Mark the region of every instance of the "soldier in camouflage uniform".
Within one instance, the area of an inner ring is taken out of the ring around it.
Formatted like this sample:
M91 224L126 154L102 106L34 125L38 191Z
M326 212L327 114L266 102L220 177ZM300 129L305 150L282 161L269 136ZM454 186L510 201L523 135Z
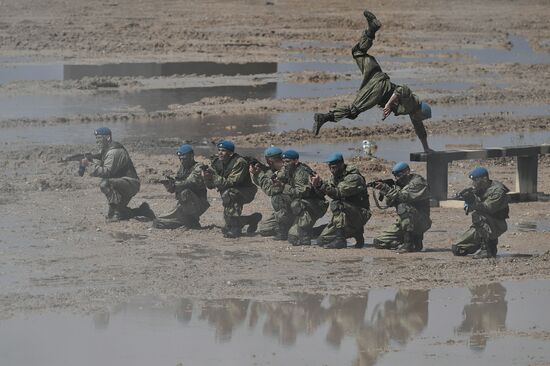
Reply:
M202 164L195 161L192 145L184 144L177 149L176 153L180 161L180 167L174 179L166 181L165 187L169 193L174 193L177 201L176 207L169 213L154 220L153 227L161 229L172 229L182 227L193 229L200 229L199 217L210 207L207 198L207 190L202 177Z
M409 115L417 135L422 144L424 151L428 152L433 151L428 147L427 133L422 120L431 118L431 108L424 102L420 102L419 98L405 85L400 86L390 82L389 76L381 70L380 66L374 57L368 54L375 38L375 34L381 26L380 21L370 12L365 9L364 14L368 22L368 26L358 43L352 48L352 55L364 77L360 88L356 95L355 99L351 105L337 107L326 114L318 113L314 115L313 133L317 135L321 127L327 122L337 122L345 118L354 120L361 113L378 105L383 108L383 116L384 120L392 111L395 115Z
M217 156L212 162L212 169L202 171L204 181L209 189L217 189L220 194L224 210L224 216L225 226L222 230L224 237L231 238L236 238L242 235L241 231L244 225L248 225L247 229L247 233L252 234L257 230L257 226L263 216L259 212L248 216L242 216L243 205L252 202L257 191L257 187L252 183L249 171L249 165L246 159L234 152L235 146L232 141L222 140L217 144L218 152Z
M385 195L387 205L396 207L398 217L396 223L391 226L373 241L375 247L381 249L397 249L400 253L409 252L421 251L423 247L423 238L424 234L431 226L429 198L429 192L426 180L421 176L411 172L407 163L399 162L391 169L396 179L395 186L391 187L387 184L382 182L377 183L375 188Z
M468 191L463 194L463 198L465 202L465 214L472 213L472 225L459 239L457 243L452 245L452 251L454 255L461 256L472 254L474 259L487 258L492 258L496 257L497 251L498 237L508 230L506 220L509 216L509 199L506 193L510 190L504 185L497 181L489 179L489 174L486 168L481 167L477 167L468 174L473 183L473 190Z
M277 215L282 232L288 227L288 241L294 245L311 245L313 224L326 213L328 202L324 199L324 195L313 188L310 184L309 177L316 174L308 165L299 162L299 154L293 150L287 150L282 155L284 166L284 171L280 178L276 183L279 187L281 193L290 199L284 202Z
M289 207L291 200L289 196L282 194L281 187L277 182L282 175L283 168L282 149L275 147L271 147L265 150L264 155L267 165L267 169L257 164L251 164L249 169L252 180L266 195L270 197L273 209L273 213L266 219L261 222L259 226L259 233L263 236L272 236L276 240L287 240L288 229L290 226L288 222L289 218L285 216L284 208Z
M140 181L131 159L127 151L120 143L112 141L112 134L109 128L103 127L95 130L96 143L101 150L100 159L90 161L84 158L81 162L81 166L89 166L88 172L90 176L102 178L100 185L100 189L106 196L109 206L108 212L106 217L108 221L112 221L127 220L132 217L141 216L153 219L155 216L147 203L142 203L140 207L135 209L130 209L127 206L132 197L138 193L140 188Z
M371 217L368 192L365 179L355 167L345 164L342 154L337 153L330 155L327 160L332 176L327 182L322 181L318 175L311 177L311 184L318 191L332 199L330 206L332 213L332 217L330 222L322 232L317 241L319 246L323 246L327 249L339 249L347 247L346 238L352 237L356 240L355 248L362 248L364 245L364 226Z

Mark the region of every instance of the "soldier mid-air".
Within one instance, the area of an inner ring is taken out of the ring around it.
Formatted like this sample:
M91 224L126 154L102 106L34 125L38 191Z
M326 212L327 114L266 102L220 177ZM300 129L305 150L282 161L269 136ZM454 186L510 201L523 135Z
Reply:
M176 207L170 213L156 218L153 222L153 227L163 229L172 229L182 227L193 229L199 229L201 226L199 220L200 217L210 206L207 199L207 189L202 176L202 169L204 165L195 161L192 145L184 144L177 149L176 153L180 162L180 167L175 177L166 180L162 182L169 193L174 193L177 201Z
M256 213L246 216L242 216L243 205L252 202L257 191L257 187L252 183L249 171L249 165L246 159L234 152L235 146L233 142L227 140L223 140L217 143L218 155L212 162L212 169L207 169L202 172L203 178L206 185L209 189L217 189L221 196L222 203L224 210L224 216L225 226L222 230L224 237L231 238L236 238L241 236L243 226L248 225L246 232L250 234L255 232L262 217L261 213Z
M374 57L368 53L375 38L375 34L381 27L380 21L370 12L365 10L364 15L367 20L368 26L358 43L352 48L352 55L358 66L363 76L363 80L354 100L351 105L337 107L325 114L317 112L314 116L313 133L317 135L321 127L327 122L337 122L346 118L353 120L361 113L372 108L377 105L383 108L383 116L384 120L392 111L396 115L409 115L417 135L425 152L431 152L427 140L427 133L422 121L431 117L431 108L424 102L420 102L419 98L405 85L397 85L391 82L389 76L381 70L380 66Z
M251 163L249 169L252 180L271 200L273 212L270 216L259 224L259 233L263 236L273 236L273 240L287 240L288 230L290 226L287 219L289 219L285 214L284 208L290 204L290 196L282 194L281 186L277 183L279 179L277 175L282 173L284 165L282 157L283 151L279 148L275 147L271 147L265 150L264 155L267 166L256 163Z
M323 194L315 190L311 185L309 180L311 176L317 174L308 166L300 162L298 152L291 150L287 150L282 155L284 165L284 169L283 173L276 183L279 187L279 191L289 198L281 200L284 206L280 208L280 215L276 216L282 218L284 222L279 222L280 226L288 226L288 241L295 246L302 245L310 245L312 237L312 230L316 221L324 215L328 207L328 203L325 199Z
M375 188L379 190L385 197L387 205L396 208L398 217L396 222L384 231L381 235L374 239L373 244L377 249L397 249L400 253L409 252L421 251L423 247L423 238L424 234L431 226L429 196L428 186L426 180L421 176L410 171L410 167L404 162L399 162L392 167L392 172L395 177L395 184L393 187L381 181L375 184Z
M342 154L337 153L330 155L327 161L332 176L327 182L323 181L318 174L310 178L311 184L318 191L332 199L330 206L332 213L332 217L330 223L324 228L317 241L318 245L323 246L328 249L341 249L347 246L346 238L352 237L356 240L355 248L362 248L364 245L364 226L371 217L371 213L369 203L369 197L365 179L355 167L345 164Z
M108 221L112 221L127 220L134 217L141 216L154 219L155 215L146 202L142 203L139 208L131 209L127 207L132 197L136 195L140 189L140 181L132 161L127 151L122 144L112 141L112 134L109 128L103 127L95 130L96 144L100 148L101 152L98 159L89 160L86 158L81 161L81 167L89 167L88 170L90 176L103 178L100 183L100 188L106 197L109 205L108 212L106 216Z
M469 173L469 177L472 181L473 188L468 188L459 193L459 197L464 200L465 204L464 208L467 215L471 211L472 224L470 228L461 236L456 244L452 245L452 251L454 255L461 256L472 254L474 259L487 258L492 258L496 257L497 251L498 237L508 230L506 220L509 216L509 199L507 194L509 190L506 186L497 181L489 179L489 174L486 168L481 167L477 167Z

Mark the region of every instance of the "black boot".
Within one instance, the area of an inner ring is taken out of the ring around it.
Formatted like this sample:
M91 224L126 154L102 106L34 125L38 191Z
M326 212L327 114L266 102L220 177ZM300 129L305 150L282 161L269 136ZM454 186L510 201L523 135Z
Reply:
M342 229L337 229L336 233L335 234L335 238L330 242L323 247L326 249L339 249L346 248L347 246L347 242L344 234L344 230Z
M474 259L480 259L495 258L496 256L496 245L493 251L492 247L491 249L491 244L488 244L493 241L490 241L486 242L482 242L481 244L481 248L471 257Z
M355 242L354 248L359 249L363 248L365 244L363 233L362 231L361 233L357 233L354 237L356 244Z
M273 237L274 240L279 241L284 241L288 239L288 230L289 230L288 226L284 225L279 225L279 226L274 236Z
M241 230L242 230L242 226L240 224L240 217L230 217L226 222L226 228L225 233L223 233L223 237L226 238L237 238L241 236L242 235ZM223 228L222 231L223 232Z
M135 217L139 216L143 217L146 217L150 219L155 219L156 217L154 213L147 202L143 202L138 208L129 210L131 211L130 217Z
M106 219L110 219L112 218L114 214L116 209L116 205L114 204L109 204L108 212L106 216Z
M405 233L403 239L403 244L402 244L397 248L397 252L400 253L406 253L415 251L415 246L413 241L413 237L412 233L406 232Z
M368 23L368 27L367 36L368 37L374 40L375 38L375 33L380 29L382 25L381 23L371 11L365 10L363 13Z
M489 254L492 258L496 258L497 254L497 249L498 239L493 239L488 241L488 250Z
M113 222L124 221L129 220L130 216L130 209L124 206L119 205L115 205L115 206L112 217L108 218L106 222Z
M260 213L254 213L246 217L246 222L248 226L246 230L247 234L252 234L256 232L258 227L258 225L262 218L262 214Z
M423 250L423 235L413 235L413 240L414 250L415 252L419 252Z
M315 113L314 116L314 120L312 132L313 132L316 137L318 135L321 128L326 122L335 122L335 118L333 113L330 112L325 114L321 113Z

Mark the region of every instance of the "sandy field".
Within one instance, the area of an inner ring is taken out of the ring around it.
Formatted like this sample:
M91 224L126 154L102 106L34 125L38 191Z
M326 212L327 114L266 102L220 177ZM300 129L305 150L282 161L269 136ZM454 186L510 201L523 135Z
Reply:
M93 149L92 130L100 125L116 126L120 122L160 123L192 117L325 111L336 103L349 103L353 93L333 96L259 99L206 98L160 111L135 110L112 113L36 118L0 118L0 131L21 131L20 136L0 144L0 319L24 313L64 310L86 314L108 308L137 295L154 295L167 301L184 296L199 299L249 298L279 300L295 292L322 294L354 294L369 288L387 287L413 289L476 285L507 280L550 278L550 218L548 198L550 191L550 157L539 158L539 202L511 204L509 231L501 237L497 260L476 260L453 257L450 244L471 224L461 209L435 207L432 211L433 228L426 234L422 253L402 254L374 249L368 245L363 249L325 250L316 246L298 247L256 236L225 240L219 230L223 223L221 202L215 190L209 192L211 207L201 219L203 230L155 230L149 222L135 220L105 224L107 206L96 179L77 176L76 162L60 163L61 156ZM550 64L456 62L455 57L430 53L437 60L417 60L420 50L511 49L510 35L524 38L535 53L550 53L550 26L547 0L497 1L455 1L421 0L408 3L392 0L383 2L262 0L222 1L117 1L5 0L0 3L0 50L3 64L61 62L67 64L95 64L125 62L213 61L218 62L290 62L317 61L350 64L349 50L366 26L362 13L366 4L384 23L376 39L376 53L389 59L381 65L391 75L412 75L428 84L442 82L471 82L467 90L444 90L421 87L416 91L435 108L462 105L536 106L549 104ZM116 77L79 81L15 81L0 85L0 97L90 95L107 88L118 92L189 86L222 85L258 85L270 81L318 84L361 77L356 73L307 70L282 74L228 77L191 75L152 78ZM270 132L244 133L228 128L226 134L217 132L205 137L205 141L230 136L239 147L263 148L269 144L292 145L353 141L365 138L382 139L415 136L411 125L385 121L357 127L328 126L317 138L308 130L291 128L281 133ZM157 182L166 171L176 172L179 161L170 153L184 140L145 136L124 139L142 181L142 189L130 204L134 207L146 200L157 214L168 212L176 202ZM548 132L548 117L500 113L482 118L444 118L426 124L430 135L444 135ZM467 172L477 164L487 165L493 178L515 188L515 162L509 158L486 161L466 161L450 164L450 194L468 185ZM67 128L80 125L90 131L89 146L68 141L54 145L29 143L23 136L34 128ZM350 163L358 166L368 179L390 177L391 160L355 158ZM365 228L367 243L396 219L394 211L373 209L374 215ZM269 216L269 200L261 191L253 203L245 207L245 214L258 211ZM312 166L326 178L329 170L316 162ZM425 164L411 164L415 171L425 175ZM411 62L392 61L392 57L411 57Z

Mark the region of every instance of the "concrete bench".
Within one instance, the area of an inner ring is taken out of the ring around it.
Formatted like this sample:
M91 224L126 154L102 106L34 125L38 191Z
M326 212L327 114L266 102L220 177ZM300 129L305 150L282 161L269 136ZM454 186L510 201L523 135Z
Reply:
M536 201L538 194L537 190L538 168L538 156L544 154L550 154L550 145L545 144L538 146L529 146L513 147L493 148L470 150L459 150L439 151L428 154L423 152L410 154L410 161L427 163L427 180L429 185L432 199L438 202L448 200L448 163L453 161L462 160L482 159L504 157L516 157L517 164L516 175L516 185L515 190L512 194L514 201Z

